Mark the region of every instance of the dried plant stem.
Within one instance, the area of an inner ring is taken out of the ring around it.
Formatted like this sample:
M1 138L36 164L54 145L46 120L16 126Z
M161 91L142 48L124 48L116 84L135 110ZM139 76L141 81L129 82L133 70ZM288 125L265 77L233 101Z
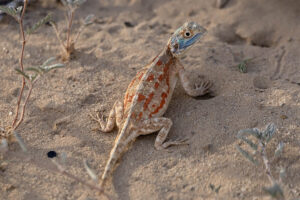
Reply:
M22 37L22 47L20 56L19 60L19 64L22 72L23 71L24 71L23 63L24 53L26 42L26 41L23 24L23 20L27 5L28 0L24 0L24 5L20 18L17 20L19 24L20 29L20 33ZM16 129L15 125L18 119L19 112L21 100L23 95L24 89L26 83L25 81L25 77L22 77L22 85L21 89L17 102L16 113L12 124L12 128L13 130Z
M34 82L32 82L30 81L28 93L25 99L24 103L22 107L22 110L20 118L16 125L15 124L14 130L18 128L19 126L23 121L26 108L28 101L32 92Z
M259 144L261 148L261 154L265 167L266 173L272 185L276 183L276 182L273 177L271 173L269 160L266 153L265 147L266 147L264 143L260 142L259 143Z
M69 49L71 45L70 42L71 39L70 38L71 31L74 15L74 9L71 9L70 13L68 15L68 19L69 23L68 24L67 39L67 48Z
M76 181L81 183L81 184L85 185L91 189L98 191L99 193L103 193L103 189L93 184L91 184L73 175L66 171L66 169L64 167L54 160L52 160L54 164L55 164L57 168L56 168L58 172Z
M76 43L79 37L84 29L84 26L81 26L79 30L74 38L73 43Z
M95 185L89 183L73 175L68 172L60 165L56 162L57 169L56 172L58 172L65 176L74 180L80 183L93 190L98 191L99 196L100 195L102 194L108 199L110 199L109 195L104 192L103 189L104 188L101 188Z
M56 36L60 43L61 47L66 54L67 52L67 48L64 43L61 39L59 32L55 23L51 23L52 26L55 32Z

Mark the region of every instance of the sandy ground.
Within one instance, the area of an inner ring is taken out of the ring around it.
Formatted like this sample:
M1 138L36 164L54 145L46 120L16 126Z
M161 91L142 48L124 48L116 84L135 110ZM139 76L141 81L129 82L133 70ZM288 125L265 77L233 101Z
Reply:
M10 144L10 151L0 159L0 199L19 200L41 200L56 199L75 200L97 199L95 193L75 181L40 167L47 165L54 168L46 155L49 150L67 153L67 167L69 172L86 180L90 180L83 166L83 160L87 159L97 174L101 174L116 136L116 131L110 134L92 131L97 125L89 119L88 114L100 108L107 114L116 99L121 99L132 77L163 48L172 32L186 21L194 20L208 29L206 37L189 52L182 62L191 73L191 79L195 79L200 73L214 82L211 95L204 98L191 98L185 94L182 88L179 84L166 114L174 123L169 135L170 140L183 136L190 138L188 146L171 147L166 151L156 151L153 146L156 134L140 137L123 157L107 190L113 199L172 199L269 199L261 188L269 184L262 165L254 166L237 152L235 146L241 142L236 139L237 132L241 129L255 127L261 128L273 121L278 127L277 134L270 144L268 154L271 155L279 141L284 141L285 147L282 157L272 164L272 172L277 175L277 166L285 167L287 174L284 187L286 199L295 199L300 197L300 38L300 0L232 0L222 9L216 8L213 1L183 0L102 0L88 0L76 14L74 28L79 27L78 19L92 13L96 15L98 21L86 29L76 46L78 50L76 58L68 63L66 68L53 71L39 81L33 92L23 125L18 130L37 163L26 163L26 157L16 143ZM11 123L12 117L9 113L14 111L21 80L14 70L18 65L18 58L20 47L18 28L14 21L7 18L0 23L0 122L2 127ZM46 25L29 38L25 54L25 66L37 65L52 56L57 54L60 49L51 27ZM53 1L44 1L42 8L36 3L29 8L25 18L25 26L32 25L37 19L51 11L60 28L64 23L62 8ZM240 73L235 66L244 59L256 57L249 65L247 73ZM222 185L218 195L211 191L209 184ZM130 22L134 27L126 27L123 22Z

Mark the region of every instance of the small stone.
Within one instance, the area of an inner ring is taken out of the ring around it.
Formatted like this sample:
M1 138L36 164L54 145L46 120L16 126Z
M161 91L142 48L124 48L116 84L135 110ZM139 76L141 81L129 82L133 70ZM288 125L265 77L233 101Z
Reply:
M9 185L5 185L3 189L6 191L10 191L15 189L16 187L14 185L8 184Z
M196 15L197 14L196 11L192 10L188 13L188 17L189 15L191 17Z
M131 23L131 22L125 21L124 24L125 26L131 28L135 26Z
M1 163L0 164L0 172L4 172L7 168L8 164L7 162L3 162Z
M9 116L12 116L13 114L13 112L11 110L9 113Z
M48 159L49 158L53 158L57 156L57 153L54 151L49 151L47 154Z
M9 52L9 51L6 47L2 47L4 48L2 49L4 53L8 54Z
M280 118L283 119L283 120L289 118L285 115L281 115Z
M206 152L211 152L213 147L213 145L212 144L208 144L203 147L201 148Z
M253 84L255 88L264 90L268 88L269 88L270 83L268 82L270 82L268 78L267 77L257 76L253 79Z
M230 0L216 0L216 7L220 9L225 7L226 5L229 1Z

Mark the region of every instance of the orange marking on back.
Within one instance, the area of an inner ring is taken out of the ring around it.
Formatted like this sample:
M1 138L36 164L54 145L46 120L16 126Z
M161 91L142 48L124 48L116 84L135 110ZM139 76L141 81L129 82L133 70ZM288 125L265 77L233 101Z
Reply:
M134 95L129 95L127 99L127 102L131 102L133 98Z
M158 66L162 65L162 61L160 60L158 60L156 64Z
M161 95L161 96L163 99L167 97L169 95L166 93L164 91Z
M144 109L145 111L148 107L148 106L152 99L154 95L153 91L152 93L150 93L144 104Z
M163 74L159 76L158 79L160 81L162 81L164 79L164 75Z
M140 101L144 100L146 97L144 95L140 94L138 94L138 99L136 100Z
M142 118L143 114L141 111L138 116L139 117L138 120L140 120Z
M161 94L162 99L159 106L151 113L150 113L149 117L152 117L152 114L154 114L158 113L161 108L163 108L163 107L165 104L166 103L165 98L167 98L168 94L164 92Z
M131 116L131 118L134 118L132 119L136 118L136 113L133 112Z
M166 74L166 85L168 86L167 93L169 93L170 89L169 76L169 71L167 71Z
M150 81L154 80L154 75L152 74L150 74L146 80L146 81L150 82Z
M167 72L168 74L169 66L169 65L166 65L163 70L165 75Z
M159 86L159 83L157 81L154 86L156 90Z

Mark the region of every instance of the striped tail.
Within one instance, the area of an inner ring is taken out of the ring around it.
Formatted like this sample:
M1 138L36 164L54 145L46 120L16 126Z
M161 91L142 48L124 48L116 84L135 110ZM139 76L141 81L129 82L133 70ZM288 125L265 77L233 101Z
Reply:
M112 172L113 172L117 165L118 160L119 160L124 152L126 152L129 147L129 144L133 142L136 138L137 136L134 131L131 131L130 128L127 128L127 124L124 124L123 128L122 128L118 134L117 138L116 138L114 146L111 151L110 154L109 160L108 160L104 171L100 181L100 187L103 189L107 181L111 176Z

